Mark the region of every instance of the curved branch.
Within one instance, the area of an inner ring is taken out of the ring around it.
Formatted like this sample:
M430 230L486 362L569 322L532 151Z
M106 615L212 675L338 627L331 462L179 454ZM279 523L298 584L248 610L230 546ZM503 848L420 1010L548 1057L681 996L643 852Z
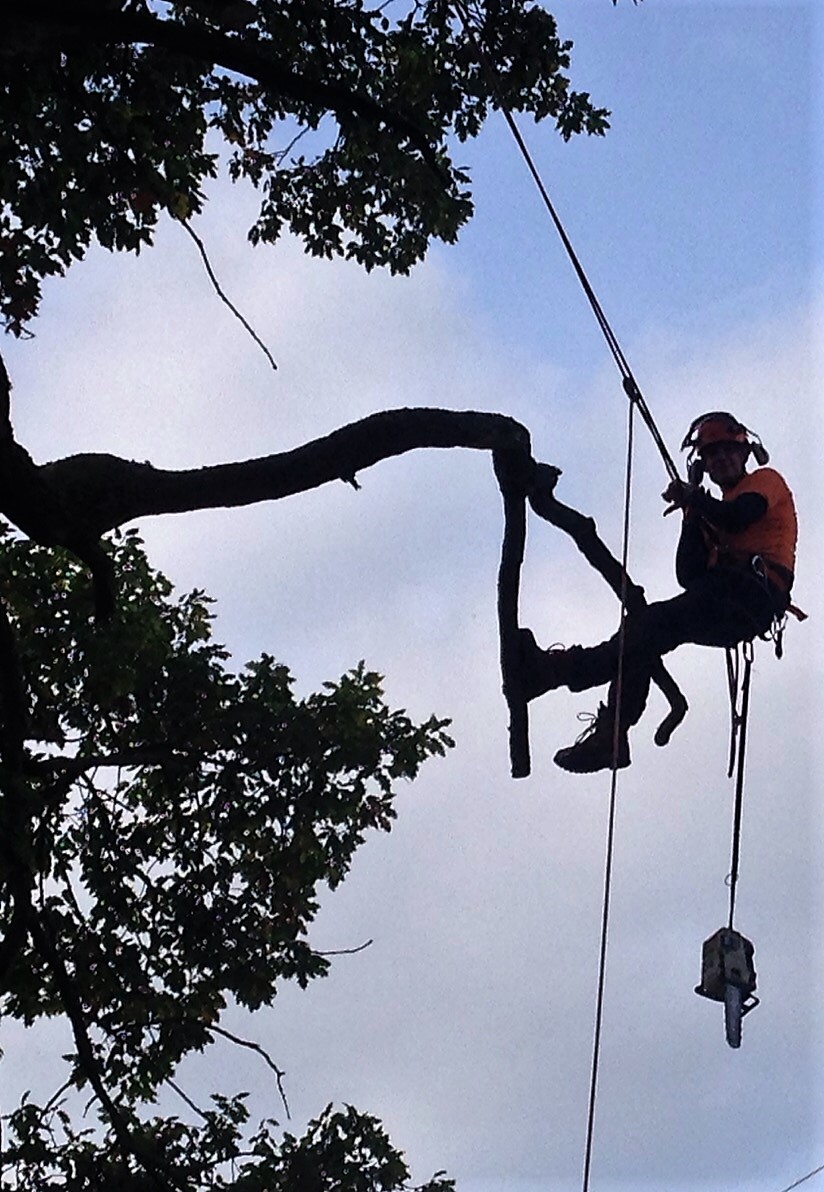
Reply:
M622 566L598 536L594 520L556 500L552 490L561 472L546 465L537 465L544 482L540 488L530 493L529 501L534 511L542 518L568 534L591 566L598 571L619 598L622 590ZM652 679L661 690L670 705L670 711L659 725L654 735L655 743L660 746L666 745L675 729L683 720L688 709L688 704L682 692L660 658L652 669ZM625 597L627 610L631 612L640 610L647 605L644 589L627 578Z
M508 449L529 457L530 435L524 426L508 416L494 413L423 408L407 408L378 412L295 449L247 461L179 471L164 470L111 455L87 454L68 457L37 468L38 480L47 482L56 507L71 513L95 538L140 516L187 512L198 509L243 506L305 492L334 480L354 481L356 473L381 461L423 448ZM18 524L15 517L5 506L0 491L0 510ZM54 537L53 543L67 545Z
M210 1032L221 1036L238 1046L251 1050L260 1055L267 1065L275 1075L278 1090L287 1118L292 1119L283 1083L286 1073L277 1066L267 1051L257 1042L245 1039L213 1023L208 1023L206 1029Z
M223 507L235 507L284 498L339 479L357 487L356 473L381 461L423 448L462 448L491 451L496 457L507 522L501 575L502 653L505 693L510 704L513 769L528 774L529 764L525 703L518 694L510 630L517 629L517 591L522 552L523 494L531 488L530 502L537 513L571 535L587 559L616 591L620 589L620 565L597 536L593 521L556 501L551 491L559 471L532 461L529 430L511 417L497 413L418 407L378 412L292 450L240 462L186 470L166 470L107 454L81 454L37 466L19 444L0 445L0 511L38 542L66 547L90 565L99 590L110 592L109 571L101 573L101 557L109 562L99 544L100 535L139 517ZM662 663L657 665L652 676L670 702L671 711L656 733L656 742L663 745L687 711L686 701ZM644 602L643 590L630 583L628 608Z

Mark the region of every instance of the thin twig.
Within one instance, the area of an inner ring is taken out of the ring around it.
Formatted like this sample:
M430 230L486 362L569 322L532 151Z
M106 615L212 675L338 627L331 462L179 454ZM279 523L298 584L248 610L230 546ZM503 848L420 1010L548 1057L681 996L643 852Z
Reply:
M70 1077L64 1084L60 1086L45 1105L44 1107L44 1111L49 1111L56 1105L59 1099L67 1090L73 1086L74 1082Z
M269 349L237 308L230 300L222 289L209 260L204 243L191 226L188 220L182 219L180 222L197 247L204 264L208 276L218 296L241 323L252 338L258 345L264 353L275 371L278 367Z
M370 938L362 944L356 947L346 949L342 949L323 951L313 950L313 955L324 957L331 956L348 955L357 954L372 945L374 941Z
M300 130L284 148L276 151L274 155L280 165L285 158L298 142L311 131L316 131L307 126Z
M181 1089L171 1077L167 1077L165 1081L189 1107L194 1112L206 1122L210 1122L208 1115Z
M283 1079L285 1072L278 1068L264 1048L258 1043L237 1036L223 1028L210 1023L207 1029L211 1032L222 1036L240 1046L250 1049L260 1055L275 1074L279 1093L288 1119L291 1120L291 1115L283 1084Z

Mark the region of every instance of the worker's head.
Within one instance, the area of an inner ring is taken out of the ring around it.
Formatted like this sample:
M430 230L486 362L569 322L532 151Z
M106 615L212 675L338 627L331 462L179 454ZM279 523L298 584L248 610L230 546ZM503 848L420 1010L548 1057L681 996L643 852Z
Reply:
M734 487L745 473L747 459L752 451L759 465L766 463L769 457L759 440L729 412L711 412L701 416L693 421L681 447L690 450L689 461L691 478L698 482L706 471L711 480L723 489Z

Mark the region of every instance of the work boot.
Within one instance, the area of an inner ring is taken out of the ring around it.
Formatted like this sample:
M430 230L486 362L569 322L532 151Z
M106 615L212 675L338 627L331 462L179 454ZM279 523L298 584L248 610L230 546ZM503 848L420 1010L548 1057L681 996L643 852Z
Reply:
M614 711L604 705L600 705L597 713L592 718L592 722L580 736L574 745L561 749L555 754L554 761L560 768L572 773L589 773L613 768L613 755ZM626 729L619 729L617 755L615 762L616 769L622 769L630 766L630 753Z
M521 679L525 697L529 701L549 691L564 685L566 672L569 668L564 664L567 651L562 647L554 647L544 651L539 647L531 630L527 629L519 629L519 636Z

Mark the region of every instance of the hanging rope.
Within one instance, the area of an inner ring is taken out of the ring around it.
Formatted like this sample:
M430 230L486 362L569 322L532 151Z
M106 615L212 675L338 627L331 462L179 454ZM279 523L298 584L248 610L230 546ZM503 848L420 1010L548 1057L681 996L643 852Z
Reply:
M733 822L731 867L728 880L730 889L729 927L733 929L736 893L737 888L744 785L744 775L750 688L753 657L753 642L746 642L744 646L744 671L741 692L741 709L738 715L733 714L737 724L738 739L737 750L737 767Z
M624 504L621 597L618 668L616 680L616 702L613 726L613 745L598 977L583 1177L583 1192L588 1192L591 1170L604 1000L611 886L616 815L618 755L620 734L631 499L632 464L634 447L634 411L638 410L658 449L670 479L677 479L679 474L613 330L562 223L509 107L502 95L496 70L485 51L463 0L453 0L454 7L488 80L491 90L530 173L571 262L621 376L624 390L629 402Z
M659 451L670 479L677 479L679 475L677 467L657 426L613 330L561 221L531 154L522 136L509 106L503 98L496 69L483 47L477 31L463 0L453 0L453 6L476 53L479 63L487 76L490 89L524 160L571 262L622 378L623 388L631 403L637 407Z
M622 542L621 612L620 616L615 706L613 721L612 760L608 821L598 976L583 1173L582 1192L589 1191L593 1147L605 986L610 902L617 801L617 779L623 691L625 629L628 577L628 563L631 511L632 469L634 450L634 420L635 404L631 402L628 415Z
M824 1165L821 1165L783 1189L782 1192L790 1192L816 1175L824 1171Z

